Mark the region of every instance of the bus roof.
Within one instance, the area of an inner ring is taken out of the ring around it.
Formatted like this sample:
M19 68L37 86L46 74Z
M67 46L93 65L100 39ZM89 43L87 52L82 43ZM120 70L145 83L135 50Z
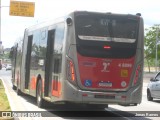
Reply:
M25 31L31 32L29 31L33 31L37 29L53 25L60 22L63 22L68 18L74 14L79 14L84 15L87 14L85 15L90 14L101 14L105 15L103 14L110 15L115 15L124 16L128 15L126 16L139 17L140 19L141 14L139 13L135 14L137 15L127 14L121 14L117 13L105 12L107 13L103 12L99 12L87 11L74 11L72 12L67 15L63 17L58 18L53 20L53 19L45 21L29 27L25 29L27 30Z

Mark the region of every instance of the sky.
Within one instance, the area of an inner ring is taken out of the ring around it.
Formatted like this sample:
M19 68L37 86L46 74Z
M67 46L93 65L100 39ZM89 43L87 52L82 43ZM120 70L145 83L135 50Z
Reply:
M35 2L35 10L34 17L30 17L12 16L9 15L9 7L6 6L10 6L10 0L0 0L1 2L1 6L0 10L1 14L1 33L0 37L1 37L0 41L2 41L2 45L6 48L10 48L14 45L15 41L16 41L23 37L25 28L27 28L38 23L40 23L46 21L50 19L55 19L64 16L73 11L78 10L88 11L101 12L107 12L125 14L132 14L141 13L142 16L144 20L144 27L146 28L151 27L156 24L160 24L160 0L18 0L20 1Z

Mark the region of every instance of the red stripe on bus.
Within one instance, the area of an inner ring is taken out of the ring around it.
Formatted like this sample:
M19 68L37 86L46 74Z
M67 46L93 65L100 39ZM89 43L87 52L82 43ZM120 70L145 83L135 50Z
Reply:
M57 80L52 80L52 95L58 97L62 96L61 95L61 89L62 85L61 87L61 82L58 81L57 83ZM55 86L56 86L56 87L55 88Z
M30 85L32 90L35 90L36 88L36 78L37 77L33 76L31 78L31 84Z

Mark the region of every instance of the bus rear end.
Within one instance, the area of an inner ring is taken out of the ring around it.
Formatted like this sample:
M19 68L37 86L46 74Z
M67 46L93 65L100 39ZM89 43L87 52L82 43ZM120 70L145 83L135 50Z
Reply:
M66 97L69 101L86 103L93 104L110 104L133 105L141 104L142 94L143 65L143 21L141 17L137 15L128 15L100 13L82 12L75 12L73 18L73 24L72 26L75 31L75 37L69 37L71 38L75 38L70 44L67 55L67 84L65 88L67 92Z

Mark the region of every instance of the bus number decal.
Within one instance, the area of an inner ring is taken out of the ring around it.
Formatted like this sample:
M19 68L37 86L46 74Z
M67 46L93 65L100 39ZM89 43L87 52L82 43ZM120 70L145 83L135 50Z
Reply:
M110 63L104 62L103 63L103 70L102 68L101 72L111 72L108 70L108 66L110 66Z
M120 67L127 68L131 68L132 66L132 64L128 63L119 63L118 66Z

